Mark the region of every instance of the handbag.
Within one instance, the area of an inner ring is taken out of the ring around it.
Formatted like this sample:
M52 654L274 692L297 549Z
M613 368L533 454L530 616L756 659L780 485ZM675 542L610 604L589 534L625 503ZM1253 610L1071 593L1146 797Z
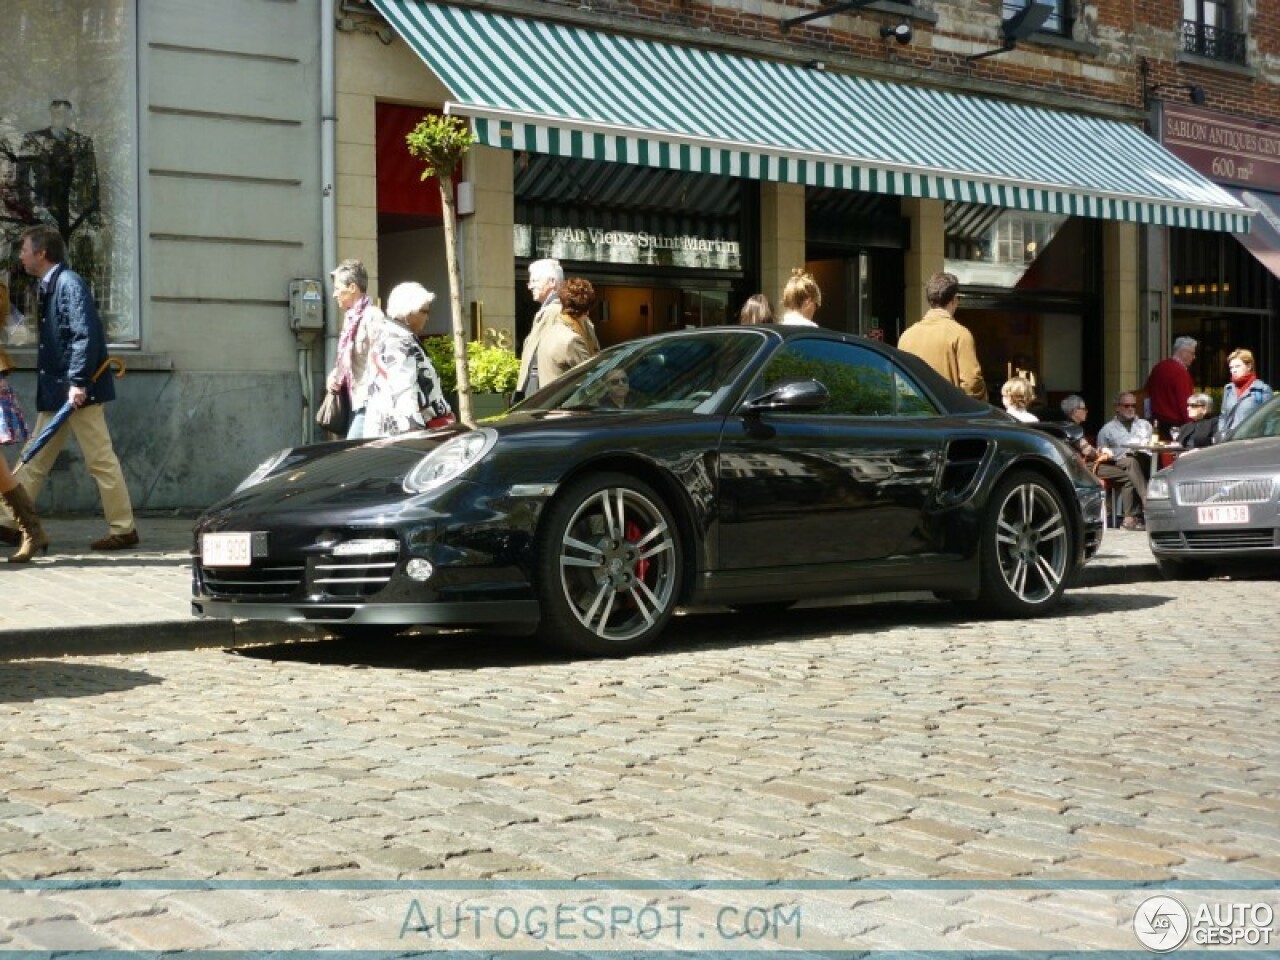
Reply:
M337 393L327 392L316 414L316 424L328 432L341 437L345 437L349 424L349 413L348 402L345 390L341 390Z

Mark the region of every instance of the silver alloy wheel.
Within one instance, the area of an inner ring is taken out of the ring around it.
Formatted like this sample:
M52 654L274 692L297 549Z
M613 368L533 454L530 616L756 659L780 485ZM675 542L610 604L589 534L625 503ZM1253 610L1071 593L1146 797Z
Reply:
M1008 588L1025 604L1038 604L1054 597L1065 575L1069 557L1069 541L1067 520L1056 498L1040 483L1027 481L1013 486L1000 504L996 524L996 552L1001 575Z
M676 587L674 534L658 505L637 491L623 487L609 487L591 494L577 507L566 526L559 550L560 584L571 611L582 626L605 641L627 641L650 629L674 601Z

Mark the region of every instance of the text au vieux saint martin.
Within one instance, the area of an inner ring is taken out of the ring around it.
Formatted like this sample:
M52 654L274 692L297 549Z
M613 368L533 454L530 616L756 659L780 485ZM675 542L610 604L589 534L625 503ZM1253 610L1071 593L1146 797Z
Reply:
M651 941L751 944L794 945L800 942L802 931L802 911L799 905L716 905L696 910L688 904L621 904L571 902L501 906L483 903L434 902L425 898L414 898L408 906L400 931L401 939L416 938L478 946L502 944L506 950L522 941L539 945L590 944L618 944Z

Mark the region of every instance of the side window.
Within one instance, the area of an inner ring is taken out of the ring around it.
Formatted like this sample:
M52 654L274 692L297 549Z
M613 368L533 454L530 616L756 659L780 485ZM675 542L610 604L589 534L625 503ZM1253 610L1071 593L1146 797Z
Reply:
M907 377L898 370L888 358L855 344L813 339L796 339L786 344L771 358L762 376L762 389L770 390L787 381L813 379L823 384L831 395L831 401L816 413L839 416L911 416L934 415L936 411L930 402Z
M939 412L934 405L905 374L895 369L894 373L897 395L897 415L914 417L935 416Z

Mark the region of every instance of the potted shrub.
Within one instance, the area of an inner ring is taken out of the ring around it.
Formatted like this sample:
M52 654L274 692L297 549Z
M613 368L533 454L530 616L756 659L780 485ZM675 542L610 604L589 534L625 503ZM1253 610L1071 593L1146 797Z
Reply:
M521 361L511 350L482 342L472 341L467 344L467 367L473 412L476 418L496 415L505 411L510 403L510 396L515 390ZM441 380L441 386L453 407L457 410L457 380L453 362L453 348L449 337L435 336L424 339L423 346Z

